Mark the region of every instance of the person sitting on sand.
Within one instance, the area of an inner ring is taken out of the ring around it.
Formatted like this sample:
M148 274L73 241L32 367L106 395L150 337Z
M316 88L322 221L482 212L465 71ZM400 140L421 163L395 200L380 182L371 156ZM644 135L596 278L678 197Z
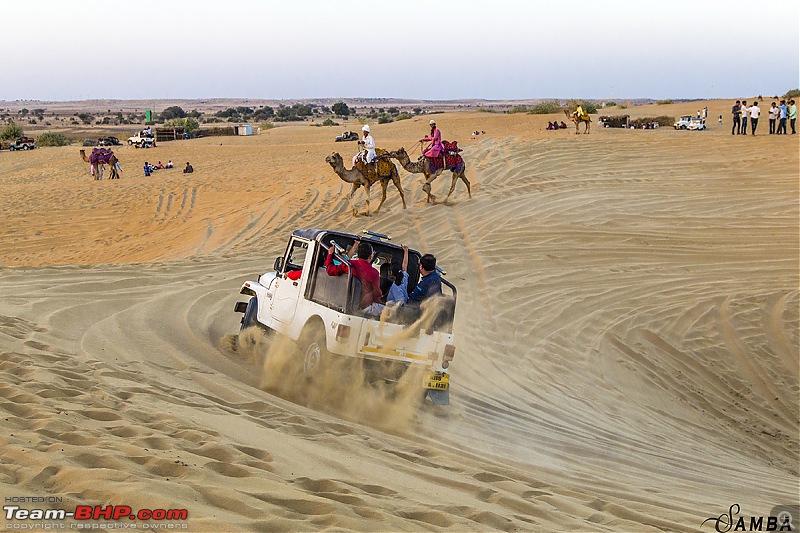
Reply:
M189 162L187 162L186 165L185 170L184 168L183 173L191 173L193 172L193 168Z
M157 169L163 169L164 167L164 166L160 160L156 166Z
M557 129L557 125L554 129L554 123L549 121L546 130L550 130Z
M560 128L562 129L566 129L567 127L567 126L564 121L561 121L560 124Z
M165 168L173 168L174 166L171 160L169 160Z

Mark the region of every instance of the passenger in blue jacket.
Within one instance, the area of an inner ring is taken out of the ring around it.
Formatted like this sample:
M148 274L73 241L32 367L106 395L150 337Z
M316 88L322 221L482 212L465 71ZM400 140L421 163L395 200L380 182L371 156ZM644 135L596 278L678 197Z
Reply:
M441 280L441 276L436 270L436 258L431 254L424 254L420 261L420 272L423 276L414 290L408 295L408 303L414 305L418 305L424 300L432 296L438 295L442 295Z

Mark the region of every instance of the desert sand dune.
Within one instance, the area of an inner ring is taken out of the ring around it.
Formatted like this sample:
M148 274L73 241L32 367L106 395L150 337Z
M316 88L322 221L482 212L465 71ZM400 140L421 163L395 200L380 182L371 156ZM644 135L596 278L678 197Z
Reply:
M798 145L794 137L730 137L726 126L705 132L595 130L589 136L543 131L547 116L464 113L438 116L447 139L460 139L473 188L471 201L461 183L449 204L426 205L421 177L400 171L410 208L403 210L395 190L377 216L352 218L344 195L349 189L323 161L333 149L351 156L355 143L333 143L331 129L300 126L272 129L252 138L221 138L162 144L156 150L119 149L124 171L120 181L92 181L73 147L0 155L0 426L0 495L63 495L67 504L123 504L141 508L188 509L190 531L387 531L698 530L704 519L718 516L738 502L744 515L767 515L774 505L796 503L800 479L798 215ZM334 400L336 386L321 393L281 393L268 383L262 354L235 341L239 316L231 312L241 283L269 270L291 230L307 227L381 231L422 251L433 251L459 289L451 407L393 405L388 398L348 389L347 400L381 408L357 410ZM379 147L408 147L425 132L427 119L374 127ZM193 164L197 172L187 176L177 168L142 177L144 160ZM433 193L447 193L450 176L437 179ZM722 113L727 103L711 101L710 116ZM488 135L469 139L474 129L486 129Z

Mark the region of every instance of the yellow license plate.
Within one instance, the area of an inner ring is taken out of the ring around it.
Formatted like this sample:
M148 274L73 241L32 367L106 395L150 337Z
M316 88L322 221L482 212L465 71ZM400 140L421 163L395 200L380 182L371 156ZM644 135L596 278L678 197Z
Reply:
M423 381L423 385L425 389L446 390L449 388L449 374L445 373L427 372Z

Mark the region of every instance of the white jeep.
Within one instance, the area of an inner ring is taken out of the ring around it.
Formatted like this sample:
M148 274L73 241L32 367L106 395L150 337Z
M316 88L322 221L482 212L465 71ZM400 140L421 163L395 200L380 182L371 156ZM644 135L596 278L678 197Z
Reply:
M142 136L141 132L137 132L134 136L129 137L127 141L129 145L141 145L143 142L149 145L153 145L156 139L152 135L148 135Z
M329 230L310 229L294 231L291 235L285 253L275 261L274 271L260 275L257 281L245 281L239 293L250 296L248 302L237 302L234 310L243 314L240 332L254 326L289 337L299 345L303 372L311 377L322 370L332 356L358 358L373 371L385 372L384 381L392 381L413 367L421 372L420 389L434 404L449 405L449 368L455 353L455 348L452 326L455 312L456 288L442 277L442 283L451 294L429 299L433 305L423 307L403 306L393 312L385 312L383 324L378 318L365 315L359 308L361 284L349 268L346 275L328 276L324 263L332 240L338 248L333 258L342 263L350 264L344 252L358 239L356 235ZM389 237L365 231L369 236L359 238L374 248L373 268L385 263L401 263L403 255L402 247L383 241ZM408 289L409 295L420 280L420 254L416 250L408 249Z

